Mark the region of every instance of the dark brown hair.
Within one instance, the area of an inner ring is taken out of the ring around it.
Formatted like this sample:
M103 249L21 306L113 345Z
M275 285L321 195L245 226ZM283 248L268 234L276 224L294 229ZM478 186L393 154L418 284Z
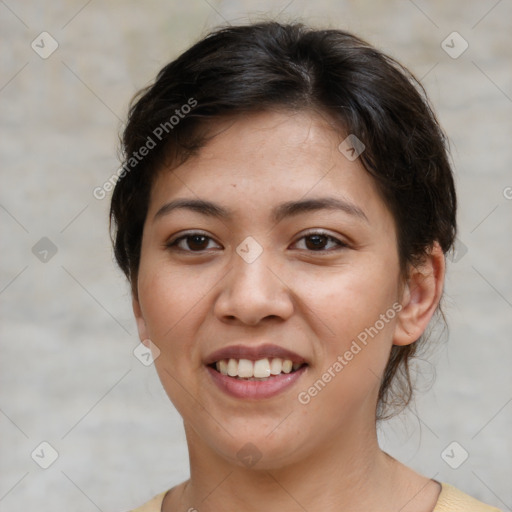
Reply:
M209 34L160 71L154 83L139 93L132 102L122 140L123 170L113 192L110 213L115 258L131 284L132 292L136 295L142 235L152 184L158 172L179 165L204 145L208 131L205 127L223 116L277 109L296 111L312 110L328 115L345 135L353 134L366 146L359 159L372 176L395 219L401 268L405 276L409 265L417 264L437 240L445 253L452 247L456 231L456 198L452 173L447 153L446 140L419 82L401 65L356 36L341 30L316 30L300 24L264 23L223 28ZM379 391L378 418L385 418L388 405L403 406L408 404L412 395L409 361L417 352L421 339L408 346L393 346Z

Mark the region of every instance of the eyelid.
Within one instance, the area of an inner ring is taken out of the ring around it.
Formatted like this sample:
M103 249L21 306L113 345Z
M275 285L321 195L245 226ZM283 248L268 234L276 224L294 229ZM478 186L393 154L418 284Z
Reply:
M207 236L211 238L212 238L209 233L200 229L190 229L188 230L180 231L176 233L175 233L169 237L166 243L171 243L182 237L187 236L200 235Z
M323 228L310 228L305 231L305 232L301 233L301 237L306 236L317 234L323 235L324 236L328 236L333 238L337 238L337 235L335 235L330 231Z

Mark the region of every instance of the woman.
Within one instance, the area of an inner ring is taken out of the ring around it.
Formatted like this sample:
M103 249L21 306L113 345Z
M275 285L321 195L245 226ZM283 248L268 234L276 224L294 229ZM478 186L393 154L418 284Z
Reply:
M184 421L190 459L191 479L156 497L138 511L301 510L346 510L420 512L496 510L450 486L419 475L379 449L375 423L406 406L412 394L408 365L440 303L445 271L445 254L451 249L456 231L456 195L444 137L417 81L398 63L347 32L271 22L223 29L212 33L161 70L154 84L139 94L131 109L123 138L124 164L110 204L115 256L130 283L140 339L151 348L161 382Z

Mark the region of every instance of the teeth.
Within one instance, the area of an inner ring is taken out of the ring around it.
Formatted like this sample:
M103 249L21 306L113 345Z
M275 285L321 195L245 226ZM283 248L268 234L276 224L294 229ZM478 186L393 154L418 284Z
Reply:
M228 375L232 377L236 377L238 374L238 361L231 358L228 362L227 369Z
M224 375L228 375L228 361L226 360L222 360L218 362L217 363L217 370Z
M274 358L271 362L270 367L270 371L272 375L277 375L281 373L283 360L282 362L282 360L278 358Z
M252 361L245 359L240 359L238 363L238 376L242 378L249 378L254 376L254 365Z
M247 379L254 378L263 379L283 373L287 374L300 368L301 363L293 363L291 360L276 358L269 359L265 358L255 361L245 359L235 360L237 359L221 360L216 363L216 368L221 374Z
M293 364L291 360L284 360L282 366L282 372L286 373L287 374L291 372Z
M264 378L269 377L271 373L270 368L270 364L268 360L269 359L263 359L256 361L254 364L254 377L259 378Z

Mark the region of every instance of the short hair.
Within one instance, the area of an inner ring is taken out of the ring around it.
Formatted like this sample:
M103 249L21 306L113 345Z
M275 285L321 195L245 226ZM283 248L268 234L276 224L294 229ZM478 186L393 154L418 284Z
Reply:
M203 147L216 120L232 115L279 110L297 112L310 111L327 115L339 129L342 136L355 135L366 149L359 156L361 163L374 180L395 221L400 269L405 276L410 265L418 264L437 241L445 254L452 248L456 232L456 197L446 138L430 105L423 87L405 67L353 34L337 29L314 29L299 23L284 24L273 21L216 29L160 70L153 83L133 97L122 139L123 170L113 192L110 211L111 233L116 261L130 282L133 295L137 297L137 282L142 236L152 185L158 173L179 165ZM408 346L393 346L382 380L378 398L377 417L381 419L391 416L410 402L413 393L409 363L425 340L424 336ZM143 158L133 158L142 147L148 147L152 147Z

